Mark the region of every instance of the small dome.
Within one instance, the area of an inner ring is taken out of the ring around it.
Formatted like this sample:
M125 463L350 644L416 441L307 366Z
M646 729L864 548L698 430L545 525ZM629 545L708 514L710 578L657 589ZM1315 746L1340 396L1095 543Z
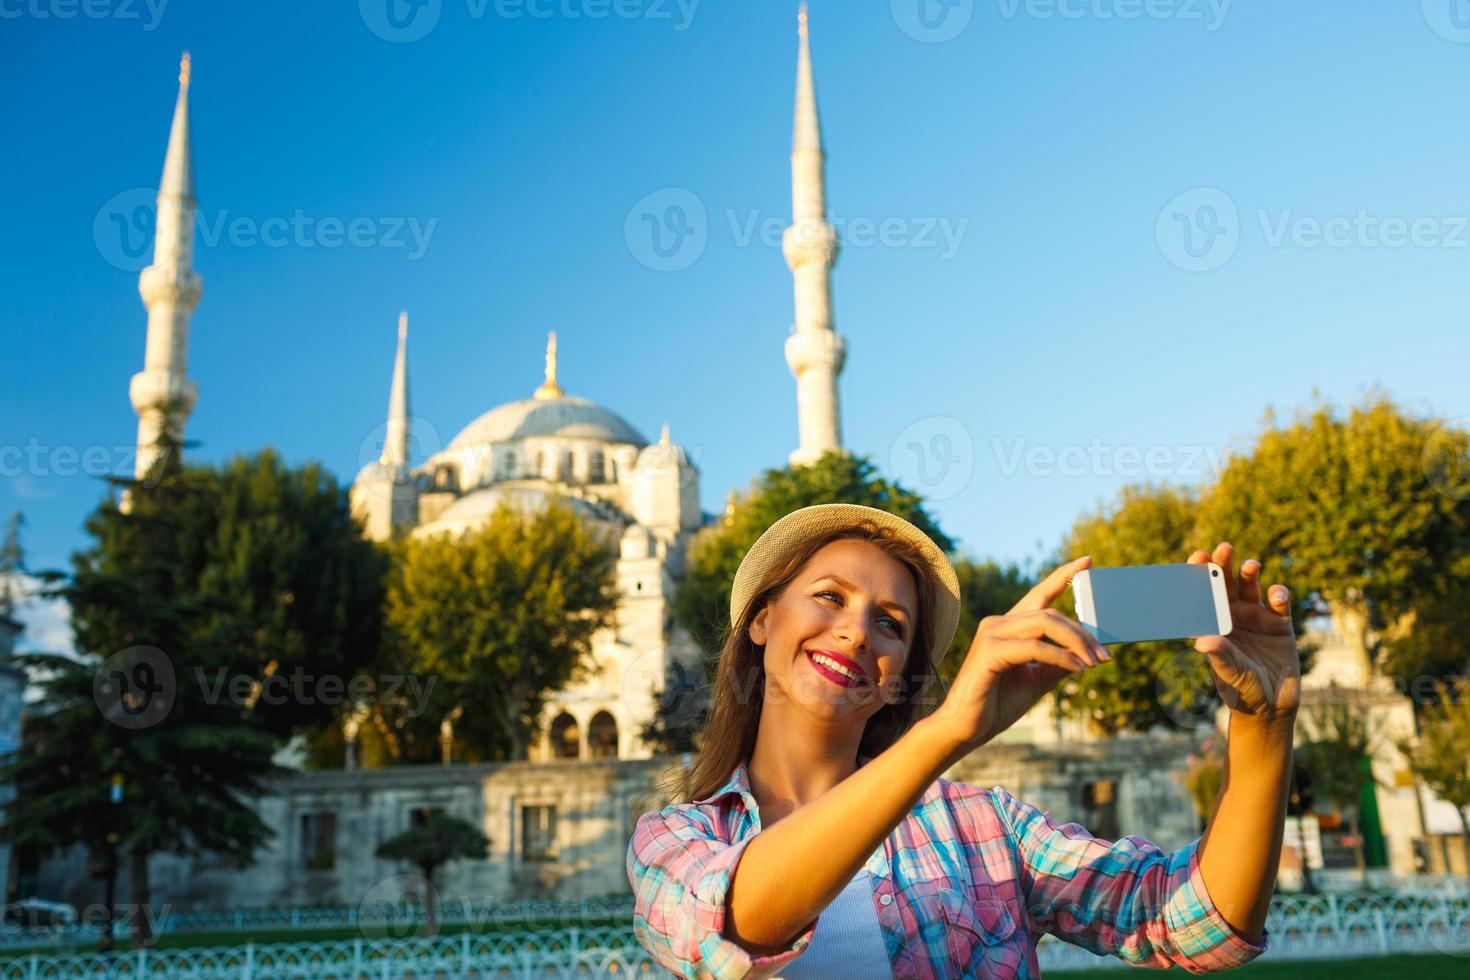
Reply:
M478 489L458 498L435 517L433 521L416 529L415 536L461 530L483 524L496 509L503 504L527 516L542 512L553 500L572 509L583 525L606 541L616 543L621 530L621 522L591 502L572 496L559 494L536 487L495 485Z
M641 470L683 467L688 466L686 454L680 446L670 441L662 441L645 446L639 453L634 468Z
M646 558L654 555L654 537L646 527L638 524L632 524L624 531L621 541L621 551L622 557L631 559L638 558Z
M374 460L362 467L355 480L356 483L373 482L388 482L406 484L410 482L410 470L404 465L384 463L380 460Z
M619 416L589 400L571 396L547 399L525 399L495 407L474 420L453 439L448 448L452 450L535 437L560 436L645 446L647 442L632 426Z

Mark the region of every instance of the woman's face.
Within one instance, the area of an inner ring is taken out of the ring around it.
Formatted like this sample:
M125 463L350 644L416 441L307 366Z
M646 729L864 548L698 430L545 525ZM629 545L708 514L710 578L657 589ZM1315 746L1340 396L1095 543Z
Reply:
M779 596L767 602L748 629L753 642L764 645L767 703L777 698L823 720L862 723L902 693L901 681L918 613L918 593L910 569L875 545L864 540L844 539L828 543L813 555Z

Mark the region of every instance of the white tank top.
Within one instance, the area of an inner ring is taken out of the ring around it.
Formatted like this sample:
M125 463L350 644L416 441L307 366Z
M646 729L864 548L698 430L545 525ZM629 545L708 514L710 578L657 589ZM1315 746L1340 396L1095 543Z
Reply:
M864 866L819 916L813 938L806 950L776 976L776 980L830 980L836 976L847 980L892 980L892 971L884 939L874 908L870 873Z

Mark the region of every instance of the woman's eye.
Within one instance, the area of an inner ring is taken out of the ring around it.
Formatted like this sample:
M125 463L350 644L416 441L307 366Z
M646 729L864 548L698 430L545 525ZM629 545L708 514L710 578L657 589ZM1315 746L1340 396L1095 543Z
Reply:
M892 617L884 617L885 621L891 624L891 627L898 636L903 637L903 627L901 623ZM829 590L816 593L816 597L825 597L830 596L836 601L841 601L841 595Z

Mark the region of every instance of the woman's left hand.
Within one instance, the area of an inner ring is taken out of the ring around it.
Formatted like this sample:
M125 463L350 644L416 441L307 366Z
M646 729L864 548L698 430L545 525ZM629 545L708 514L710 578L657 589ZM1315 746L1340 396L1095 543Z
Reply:
M1300 665L1292 623L1289 592L1283 584L1271 585L1263 605L1260 578L1262 563L1252 558L1241 564L1238 580L1233 567L1233 546L1226 541L1217 545L1212 556L1201 548L1190 555L1187 562L1195 564L1213 560L1223 571L1233 628L1228 636L1202 636L1195 639L1195 649L1208 657L1217 689L1227 707L1243 714L1268 717L1296 710L1301 702Z

